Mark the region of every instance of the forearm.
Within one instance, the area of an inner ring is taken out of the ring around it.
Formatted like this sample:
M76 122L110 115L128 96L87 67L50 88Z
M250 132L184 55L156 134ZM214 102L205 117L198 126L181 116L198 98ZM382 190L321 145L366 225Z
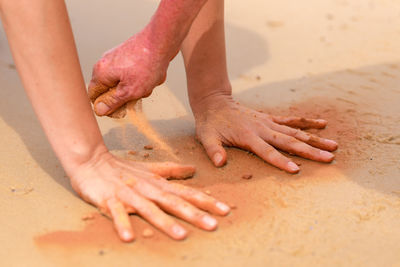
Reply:
M96 151L105 149L99 129L93 114L87 97L84 83L64 1L60 0L30 0L8 1L2 0L0 10L3 23L16 65L26 91L32 103L34 109L51 144L56 154L69 175L77 165L88 160Z
M194 22L183 44L181 49L184 59L187 78L188 92L190 101L192 108L205 97L219 94L226 95L231 95L231 88L227 71L226 58L224 28L224 0L209 0L205 5Z
M150 50L154 49L159 51L159 52L167 57L169 61L173 59L179 51L182 42L188 33L193 22L207 0L162 0L160 3L156 12L153 16L149 24L145 27L144 31L148 39L148 43L151 48Z

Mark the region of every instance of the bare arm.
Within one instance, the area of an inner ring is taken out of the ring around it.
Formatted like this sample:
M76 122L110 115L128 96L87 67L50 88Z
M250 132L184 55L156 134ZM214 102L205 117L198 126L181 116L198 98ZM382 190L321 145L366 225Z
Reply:
M72 187L83 199L99 208L103 213L113 218L116 229L121 239L125 241L134 240L134 235L127 212L135 212L174 239L184 239L187 235L187 231L164 211L179 217L204 230L215 230L218 222L207 213L225 215L230 211L228 206L201 192L178 184L170 183L161 178L173 177L184 178L193 175L195 170L193 166L187 166L170 163L148 163L134 162L118 158L109 153L103 142L102 137L90 106L86 93L71 29L64 1L60 0L0 0L0 12L17 68L35 111L52 146L71 180Z
M196 110L201 101L208 96L217 95L231 95L232 91L227 71L224 26L224 1L218 0L209 0L197 17L182 45L181 49L184 61L187 79L189 98L192 108Z
M105 150L105 146L85 92L84 82L81 72L72 32L64 2L60 0L25 0L13 1L1 0L1 15L11 50L24 86L36 113L53 148L68 174L72 172L77 165L88 160L96 151Z
M243 106L233 100L231 86L228 76L226 62L224 28L224 0L209 0L204 6L194 22L191 29L182 45L182 49L185 65L190 103L196 120L196 132L208 155L216 166L223 166L226 162L226 152L222 145L239 147L253 152L272 165L291 173L295 173L300 170L296 163L276 150L276 148L306 158L323 162L331 162L335 156L328 151L334 151L337 147L337 142L316 136L300 130L297 128L324 128L327 121L290 117L279 117L259 112Z
M129 101L149 96L154 88L164 82L166 77L166 73L169 63L176 55L179 51L182 42L186 36L193 22L207 0L162 0L156 12L147 26L140 32L123 43L104 54L102 58L96 63L93 69L92 81L89 86L89 96L94 104L94 109L97 115L110 115L120 107Z

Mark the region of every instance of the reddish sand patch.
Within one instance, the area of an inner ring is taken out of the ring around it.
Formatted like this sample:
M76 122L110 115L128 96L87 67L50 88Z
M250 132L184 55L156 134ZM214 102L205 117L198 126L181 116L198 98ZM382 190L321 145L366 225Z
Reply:
M194 178L179 182L202 190L234 207L230 215L219 218L219 228L223 229L239 224L254 220L266 213L273 216L275 210L286 208L296 194L296 189L315 183L325 182L333 182L332 177L341 177L336 174L349 171L355 155L364 148L355 144L359 139L361 128L357 128L354 119L357 111L349 108L347 104L333 100L321 99L311 99L307 101L295 104L288 108L267 109L271 114L282 115L302 116L310 118L322 118L328 120L328 128L321 130L310 130L321 136L337 140L340 148L335 152L336 160L331 164L319 163L292 156L301 167L301 172L296 175L288 174L266 163L253 154L234 148L228 148L228 164L221 168L215 168L211 163L200 144L194 140L194 136L181 136L167 141L170 145L179 151L179 157L185 159L185 163L195 163L198 171ZM48 245L55 245L67 248L78 248L84 246L100 246L104 244L121 247L126 246L118 238L109 219L96 213L93 219L85 222L87 226L81 231L55 231L35 238L36 243L41 246ZM137 216L131 216L133 225L137 240L151 248L157 243L156 247L162 247L174 241L152 227ZM205 232L184 223L192 233L196 233L194 238L201 238ZM141 234L146 227L154 230L153 238L144 238ZM163 159L163 154L154 149L151 160L157 161ZM241 178L251 172L252 178L248 180ZM138 155L129 155L133 157L141 157Z

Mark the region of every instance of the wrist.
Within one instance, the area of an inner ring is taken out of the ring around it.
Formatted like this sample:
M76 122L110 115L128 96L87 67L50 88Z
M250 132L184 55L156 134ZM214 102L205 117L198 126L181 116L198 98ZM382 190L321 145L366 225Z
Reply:
M169 29L161 29L158 26L151 22L138 34L143 40L144 47L148 52L157 57L163 62L168 63L173 60L178 53L180 47L180 43L177 37L173 38L169 38L165 31Z
M226 103L233 102L231 85L229 83L218 86L209 87L214 89L207 90L203 87L199 85L199 90L189 90L189 100L193 113L196 118L196 115L202 113L205 109L216 108L220 105L222 105Z
M95 162L98 162L103 156L109 152L107 148L104 143L101 143L92 147L81 146L77 146L70 148L70 150L61 157L59 157L63 167L66 173L71 179L76 176L76 173L84 166L91 165Z

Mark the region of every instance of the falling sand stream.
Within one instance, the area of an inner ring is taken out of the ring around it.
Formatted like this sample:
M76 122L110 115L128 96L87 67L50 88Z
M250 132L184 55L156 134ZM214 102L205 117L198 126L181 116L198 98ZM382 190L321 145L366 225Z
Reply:
M126 114L127 122L133 124L137 129L141 133L158 148L168 153L175 161L179 161L179 159L176 155L173 150L160 136L152 126L147 119L143 111L142 104L142 100L138 100L136 101L132 101L128 103L125 108L126 110ZM123 139L126 140L126 121L124 121L123 126Z

